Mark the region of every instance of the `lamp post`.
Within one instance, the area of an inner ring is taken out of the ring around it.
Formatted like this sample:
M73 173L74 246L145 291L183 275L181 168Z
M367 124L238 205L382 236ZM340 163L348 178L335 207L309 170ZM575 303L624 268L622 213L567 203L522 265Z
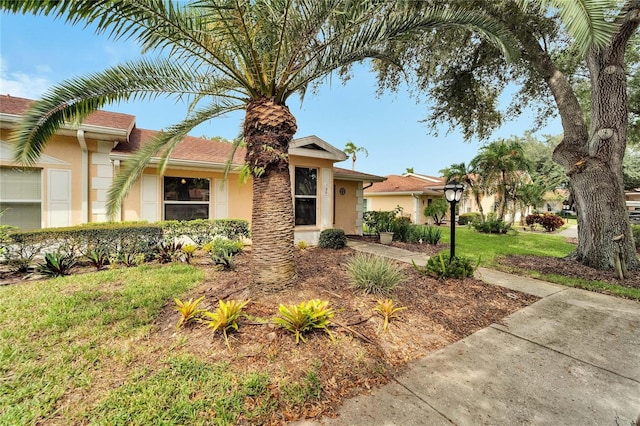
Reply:
M444 186L444 190L446 199L450 204L451 210L451 221L450 254L450 262L455 256L455 206L460 200L462 196L464 189L464 185L456 182L457 181L452 181Z

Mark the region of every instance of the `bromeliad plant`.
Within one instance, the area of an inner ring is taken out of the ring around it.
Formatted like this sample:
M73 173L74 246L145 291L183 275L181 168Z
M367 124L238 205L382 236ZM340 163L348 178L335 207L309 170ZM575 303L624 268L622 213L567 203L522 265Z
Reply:
M59 251L55 252L47 253L45 255L44 262L39 264L37 269L39 273L49 277L56 277L70 274L70 271L77 261L73 254Z
M398 318L397 312L407 309L407 307L396 307L392 299L386 299L384 300L378 300L376 306L373 310L383 316L384 320L382 329L385 333L391 320L391 319Z
M107 250L101 247L97 247L93 248L89 248L84 254L90 264L98 270L102 269L109 264L109 254Z
M240 302L233 300L226 302L219 300L218 303L219 305L213 313L208 311L202 312L205 319L201 320L210 328L213 328L213 332L221 331L224 337L227 347L231 349L228 338L227 332L231 330L238 330L238 321L242 315L242 309L250 302L249 300Z
M331 319L334 315L334 311L328 307L329 301L314 300L304 301L297 305L286 305L280 304L279 309L279 316L274 318L273 322L288 331L294 334L297 344L300 340L306 342L303 336L304 333L312 331L315 329L321 329L325 331L333 341L333 336L328 328Z
M189 299L188 301L184 302L176 298L174 300L176 304L176 310L180 313L180 317L176 326L176 330L177 329L188 324L197 320L206 310L204 309L199 309L198 306L205 296L202 296L194 301L193 298Z
M195 252L197 248L195 245L191 244L184 244L186 245L182 246L181 253L181 260L182 260L188 264L190 264Z

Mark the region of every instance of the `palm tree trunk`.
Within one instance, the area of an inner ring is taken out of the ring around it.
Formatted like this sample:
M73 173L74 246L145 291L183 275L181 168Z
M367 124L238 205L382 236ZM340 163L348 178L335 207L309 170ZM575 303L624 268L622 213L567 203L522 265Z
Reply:
M295 282L296 274L294 254L294 221L289 170L280 171L275 171L261 177L254 177L253 187L252 240L253 266L252 264L254 292L274 293L290 286Z
M289 169L288 148L297 128L295 119L286 106L276 104L265 97L250 102L247 108L244 126L244 134L247 147L246 161L250 168L253 176L252 233L252 247L253 257L252 272L253 278L252 291L272 293L294 285L296 278L296 272L294 254L294 220L291 184Z

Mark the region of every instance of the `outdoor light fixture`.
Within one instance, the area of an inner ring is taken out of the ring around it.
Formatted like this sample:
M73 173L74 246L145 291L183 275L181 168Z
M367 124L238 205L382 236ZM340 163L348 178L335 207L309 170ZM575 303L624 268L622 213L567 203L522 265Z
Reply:
M450 254L450 262L455 256L455 206L461 199L462 195L464 191L464 185L456 182L457 181L452 181L444 186L445 198L450 203L451 209L451 221Z

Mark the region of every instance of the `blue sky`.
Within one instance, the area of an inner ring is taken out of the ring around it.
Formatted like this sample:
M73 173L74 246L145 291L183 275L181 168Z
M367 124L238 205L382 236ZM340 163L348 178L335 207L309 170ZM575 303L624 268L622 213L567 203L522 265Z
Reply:
M379 175L402 174L407 167L413 167L417 173L436 175L440 169L461 161L467 162L474 157L482 143L476 140L465 142L459 131L448 132L444 126L435 137L426 124L418 122L428 114L427 106L416 102L404 90L377 98L375 77L363 66L356 68L352 79L344 86L337 78L323 85L316 95L308 93L302 106L297 98L290 98L289 106L298 123L298 137L314 134L342 150L347 140L368 149L369 157L359 154L356 166L357 170ZM0 13L0 93L35 99L42 95L51 85L71 77L99 71L126 60L139 57L139 50L133 42L111 41L104 35L96 36L92 30L65 24L64 21L42 16L36 17ZM104 109L136 115L137 127L157 130L181 121L186 114L187 104L178 104L172 99L158 99L153 101L112 104ZM202 124L192 132L193 136L220 136L231 139L238 135L244 114L238 113ZM533 114L525 112L518 120L505 123L489 140L523 134L532 127ZM563 132L558 118L536 133L555 135ZM340 167L351 168L350 161L336 164Z

